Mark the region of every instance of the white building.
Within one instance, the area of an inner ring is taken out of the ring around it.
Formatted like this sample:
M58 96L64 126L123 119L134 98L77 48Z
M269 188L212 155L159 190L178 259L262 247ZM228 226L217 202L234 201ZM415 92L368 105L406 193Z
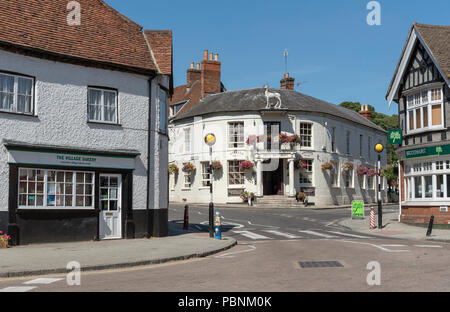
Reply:
M268 90L272 93L279 93L281 98L281 108L266 108L267 100L264 88L251 89L226 92L208 96L188 110L175 116L169 124L169 163L178 167L178 174L170 174L170 202L207 203L210 199L209 149L204 142L205 135L215 133L217 141L213 148L212 159L221 163L223 168L213 172L214 203L234 203L243 202L239 195L244 191L253 192L262 203L267 196L279 196L279 200L295 196L300 191L308 193L308 201L318 206L348 204L355 200L363 200L367 203L376 202L376 176L362 175L358 176L356 170L360 165L368 169L376 169L377 157L374 147L377 143L386 144L386 132L361 115L371 115L366 111L359 113L289 90ZM279 132L289 135L297 135L302 139L299 145L282 144L276 149L277 143L273 142L268 146L263 142L252 144L247 140L253 136L270 135L276 137ZM256 166L251 170L244 170L240 168L241 161L251 161ZM293 79L286 76L282 81L282 88L293 88ZM191 173L182 172L183 165L188 163L193 164L197 170ZM345 163L353 163L353 169L344 174L343 169ZM334 169L324 171L321 166L326 163L331 163ZM386 165L386 154L382 153L382 165ZM301 169L295 167L301 160L305 168ZM270 104L275 104L275 99L270 99Z
M15 1L31 13L26 15L20 14L12 7L2 8L0 19L4 26L0 39L0 190L0 230L12 235L12 245L42 242L88 240L167 235L168 218L167 165L167 101L171 77L172 36L170 31L142 31L142 27L127 19L101 1L79 1L82 7L89 7L90 14L81 15L81 26L66 25L66 3L48 0L39 2L39 7L28 1Z

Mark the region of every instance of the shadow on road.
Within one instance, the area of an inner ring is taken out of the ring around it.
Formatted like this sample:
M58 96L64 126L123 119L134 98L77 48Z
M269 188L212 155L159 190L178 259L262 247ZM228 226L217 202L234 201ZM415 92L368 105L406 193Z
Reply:
M184 224L184 220L171 220L173 221L169 221L169 236L175 236L187 234L192 233L209 233L209 225L202 224L192 223L189 224L189 230L184 230L183 228ZM225 233L230 231L236 227L235 225L231 225L225 224L227 225L222 225L222 233Z

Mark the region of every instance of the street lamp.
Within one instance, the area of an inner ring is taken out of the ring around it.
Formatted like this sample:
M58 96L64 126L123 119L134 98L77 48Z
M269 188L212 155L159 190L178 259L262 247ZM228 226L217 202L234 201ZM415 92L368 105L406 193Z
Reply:
M212 166L212 148L216 142L216 138L214 134L210 133L205 136L205 144L209 146L210 162L210 194L209 215L209 230L210 238L214 238L214 214L213 193L213 187Z
M381 175L380 177L381 171L381 154L384 150L384 146L380 143L375 145L375 150L378 154L377 176L378 178L378 228L382 230L382 208L381 189Z

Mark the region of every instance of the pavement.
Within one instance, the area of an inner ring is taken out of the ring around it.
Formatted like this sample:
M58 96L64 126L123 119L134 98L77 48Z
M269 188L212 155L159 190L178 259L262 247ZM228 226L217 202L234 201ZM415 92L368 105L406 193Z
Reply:
M431 234L428 238L426 235L427 231L427 227L402 223L398 222L399 217L398 213L387 213L383 215L383 228L370 229L370 217L368 216L363 219L353 219L347 218L339 221L338 224L351 230L356 232L378 236L388 238L386 237L414 240L424 240L435 241L450 242L450 230L446 229L433 229ZM375 224L378 225L378 220L376 216Z
M179 260L204 257L229 249L237 244L236 239L227 237L221 240L209 239L209 233L196 233L192 231L184 231L176 229L170 229L169 237L161 238L122 240L118 240L64 243L42 244L23 246L5 249L0 249L0 278L13 277L42 275L68 272L67 266L69 262L75 261L79 263L82 271L104 270L162 263ZM179 223L176 227L180 227Z

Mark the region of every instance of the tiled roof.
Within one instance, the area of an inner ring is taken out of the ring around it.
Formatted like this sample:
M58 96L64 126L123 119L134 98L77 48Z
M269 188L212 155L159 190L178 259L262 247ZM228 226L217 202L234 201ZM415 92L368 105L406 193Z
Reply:
M400 58L397 64L394 75L390 83L386 96L387 98L393 87L395 78L397 76L400 66L400 64L405 54L408 42L414 29L416 30L437 62L438 67L443 71L446 77L450 79L450 26L428 25L427 24L414 23L410 30Z
M190 109L183 113L178 114L174 120L176 121L203 115L223 113L224 114L235 112L258 112L265 109L267 102L265 94L265 88L257 88L253 89L249 89L226 92L208 96ZM295 91L271 89L271 90L281 94L282 105L287 111L302 112L309 112L325 114L345 119L351 122L366 126L384 133L387 132L356 112L334 104L329 103Z
M201 82L202 81L198 80L194 82L189 90L187 90L186 85L179 86L174 89L173 95L170 101L169 100L169 105L175 104L184 101L188 101L178 113L178 115L183 114L194 106L200 101L201 97Z
M81 8L81 26L69 26L67 22L67 16L72 11L67 8L69 1L65 0L0 0L0 46L4 49L14 49L14 51L43 54L47 57L57 57L69 61L85 61L89 63L97 63L119 69L136 71L148 73L157 71L158 66L153 59L141 27L112 8L101 0L77 0ZM169 72L168 68L172 62L167 62L164 57L160 57L162 70ZM155 55L163 56L162 47L154 42L155 50ZM171 41L169 46L171 54Z
M172 75L172 32L168 30L145 30L144 33L148 41L159 71L164 74Z
M421 36L427 46L438 63L441 69L448 78L450 78L450 26L442 26L421 24L415 23L414 26L417 30Z

